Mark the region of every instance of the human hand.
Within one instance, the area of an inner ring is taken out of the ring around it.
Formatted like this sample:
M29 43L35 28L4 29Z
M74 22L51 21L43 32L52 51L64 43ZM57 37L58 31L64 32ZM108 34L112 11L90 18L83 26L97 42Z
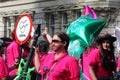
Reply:
M18 68L19 64L19 62L17 62L14 64L14 68Z
M48 28L46 26L45 29L42 33L43 36L46 36L48 33Z

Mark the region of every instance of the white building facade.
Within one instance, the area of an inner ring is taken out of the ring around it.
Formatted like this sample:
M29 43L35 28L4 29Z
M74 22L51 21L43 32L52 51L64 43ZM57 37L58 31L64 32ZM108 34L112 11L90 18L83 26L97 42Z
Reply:
M31 15L32 17L33 23L36 27L39 24L43 25L42 26L42 30L40 31L43 31L45 27L48 27L49 31L49 32L52 36L55 32L60 31L65 31L65 27L67 27L70 23L76 19L81 16L83 10L85 5L89 5L96 13L98 17L98 19L103 19L107 20L107 23L103 29L101 33L105 32L103 31L108 31L109 33L114 35L115 31L114 33L116 27L120 27L120 0L0 0L0 37L10 37L10 35L12 31L16 25L16 22L19 16L25 13L27 13Z

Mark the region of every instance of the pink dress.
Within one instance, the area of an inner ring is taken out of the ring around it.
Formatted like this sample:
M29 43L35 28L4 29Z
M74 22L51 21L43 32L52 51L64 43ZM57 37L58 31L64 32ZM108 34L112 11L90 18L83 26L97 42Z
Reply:
M20 46L16 43L18 42L14 41L7 47L6 52L6 60L8 68L14 66L15 62L15 58L19 59L20 57ZM9 72L9 75L12 76L17 74L17 70L19 70L17 68Z
M100 49L96 49L95 48L94 53L90 61L90 66L94 66L95 68L95 70L94 70L97 78L104 78L110 76L112 76L112 71L104 69L101 64L100 51Z
M49 80L80 80L80 71L78 63L74 58L70 56L66 53L62 56L56 60L54 58L55 53L54 52L49 54L44 58L44 59L41 66L40 67L41 72L40 73L42 76L42 80L46 80L46 78Z
M6 64L5 63L4 59L0 56L0 80L4 77L8 76L8 69Z

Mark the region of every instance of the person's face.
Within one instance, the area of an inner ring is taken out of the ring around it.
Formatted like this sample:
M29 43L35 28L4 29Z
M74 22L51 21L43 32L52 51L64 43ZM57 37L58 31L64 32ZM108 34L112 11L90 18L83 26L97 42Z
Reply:
M63 43L57 35L54 35L52 39L51 48L52 50L57 51L62 50L60 49L64 48L64 41Z
M110 40L104 40L103 39L102 44L103 49L108 50L110 46Z

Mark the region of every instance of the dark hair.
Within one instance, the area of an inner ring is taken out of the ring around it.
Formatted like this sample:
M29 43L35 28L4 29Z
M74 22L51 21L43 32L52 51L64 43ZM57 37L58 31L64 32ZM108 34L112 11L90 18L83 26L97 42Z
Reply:
M49 43L47 41L41 40L42 41L38 42L39 52L43 54L47 54L49 46Z
M69 39L70 40L68 35L64 32L58 32L54 34L57 35L61 40L63 43L65 41L67 43L65 47L66 51L67 51L69 43Z
M100 55L102 63L102 67L108 70L114 71L116 67L116 65L114 53L114 48L113 43L114 42L110 41L110 47L108 53L109 57L110 55L110 60L108 60L108 56L103 54L105 54L105 51L102 47L102 43L99 43L100 45L99 44L101 51Z
M97 40L95 41L98 43L100 43L104 40L111 40L109 41L114 42L118 39L117 38L109 34L105 34L101 36L98 36Z
M11 34L12 39L15 40L15 27Z

